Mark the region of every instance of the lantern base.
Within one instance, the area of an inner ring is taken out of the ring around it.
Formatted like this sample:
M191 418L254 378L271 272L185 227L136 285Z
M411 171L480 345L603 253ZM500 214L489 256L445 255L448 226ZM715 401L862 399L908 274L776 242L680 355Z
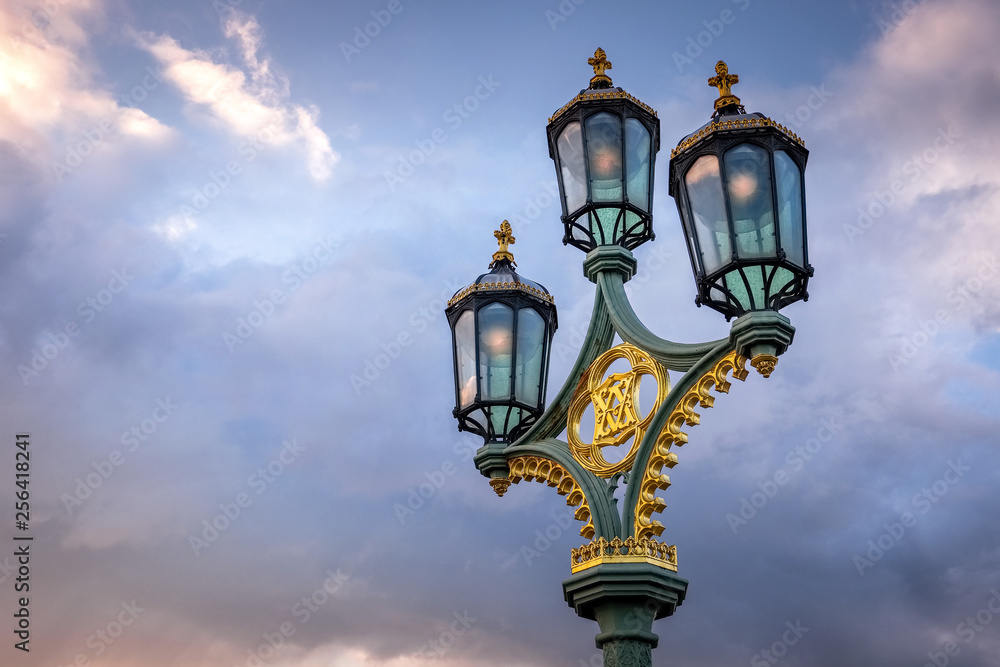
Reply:
M749 358L753 366L767 378L779 356L784 353L793 340L795 330L788 318L775 311L751 311L736 319L731 328L730 339L734 345L737 354Z
M598 275L602 272L611 271L622 274L623 282L628 281L635 273L637 269L637 261L631 251L621 246L613 245L598 246L588 253L583 263L584 275L592 282L596 283Z

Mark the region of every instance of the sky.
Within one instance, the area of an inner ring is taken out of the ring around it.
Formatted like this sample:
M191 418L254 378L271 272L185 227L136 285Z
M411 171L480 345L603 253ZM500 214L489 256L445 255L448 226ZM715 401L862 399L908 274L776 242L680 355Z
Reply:
M554 396L572 365L592 309L594 286L582 275L580 250L564 245L545 130L548 117L586 87L595 48L607 51L613 82L658 111L662 132L654 199L655 240L635 250L640 272L626 287L638 314L654 332L673 341L699 342L729 335L723 316L694 304L695 287L667 179L670 147L708 120L717 92L705 83L720 58L741 78L734 90L746 106L790 127L811 150L806 177L811 299L786 307L796 338L768 380L753 372L703 413L672 469L662 539L675 545L689 595L673 616L655 623L657 665L1000 666L1000 226L1000 41L1000 5L990 0L619 2L593 0L487 3L375 0L368 2L1 0L0 16L0 439L2 665L356 667L600 665L595 623L578 618L562 597L571 549L584 543L564 501L545 485L521 483L499 499L470 461L479 440L457 431L446 299L487 269L500 221L512 221L519 273L548 287L559 307L548 394ZM15 535L30 535L30 652L16 650L17 564ZM15 529L17 433L30 433L30 530Z

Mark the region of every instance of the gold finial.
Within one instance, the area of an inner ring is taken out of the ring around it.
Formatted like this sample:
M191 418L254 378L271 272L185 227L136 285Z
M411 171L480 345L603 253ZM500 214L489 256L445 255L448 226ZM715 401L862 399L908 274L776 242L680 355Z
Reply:
M724 61L720 60L715 66L716 76L708 79L708 85L718 88L720 97L715 102L714 108L717 110L724 106L733 105L740 105L740 99L736 96L732 94L731 86L739 82L739 76L735 74L730 74L728 67Z
M505 259L509 261L516 267L516 263L512 254L508 249L508 245L515 243L515 238L512 233L512 228L508 221L504 220L501 225L499 230L495 230L494 235L496 238L499 246L499 250L493 254L493 261L490 265L491 269L500 261Z
M750 363L763 377L768 378L773 371L778 360L776 356L769 354L758 354L751 359Z
M509 488L511 481L507 478L492 478L489 482L499 497L502 497Z
M588 63L594 68L595 75L590 82L590 88L601 87L609 87L613 84L611 78L605 74L606 70L612 69L612 63L607 60L605 51L602 48L598 47L594 54L594 57L588 59Z

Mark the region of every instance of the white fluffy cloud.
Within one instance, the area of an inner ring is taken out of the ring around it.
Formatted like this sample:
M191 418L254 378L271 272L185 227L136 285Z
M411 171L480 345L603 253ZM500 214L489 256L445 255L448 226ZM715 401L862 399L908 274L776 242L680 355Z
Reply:
M139 44L153 55L164 68L166 78L179 89L194 110L205 114L221 129L239 137L272 136L277 145L298 144L305 153L311 178L321 182L327 180L340 157L332 150L328 136L318 127L319 108L288 103L289 91L288 80L272 73L270 57L260 55L262 37L260 27L255 18L234 11L228 13L223 26L225 35L236 42L245 70L228 63L215 62L211 54L204 51L184 49L170 36L145 33L138 37Z
M0 5L0 139L13 142L27 159L44 166L66 165L67 156L76 153L68 168L73 169L73 162L116 145L133 146L157 145L172 135L172 130L139 109L121 105L110 91L95 85L95 66L80 56L89 39L80 21L102 11L102 3L95 1L66 3L37 0ZM158 85L151 75L146 82L148 88ZM52 175L59 177L67 172L56 169Z

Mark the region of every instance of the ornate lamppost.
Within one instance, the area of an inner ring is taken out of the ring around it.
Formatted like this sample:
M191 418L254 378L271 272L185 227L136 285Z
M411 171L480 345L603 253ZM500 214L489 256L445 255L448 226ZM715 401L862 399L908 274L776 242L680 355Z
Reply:
M548 483L573 506L587 544L571 551L571 576L562 583L566 600L579 616L599 622L596 645L604 651L604 665L652 665L651 651L658 644L652 621L672 614L685 598L688 582L677 574L677 548L658 540L665 527L654 517L667 506L657 494L671 484L666 472L679 461L671 449L688 441L683 428L698 424L697 409L713 406L712 392L728 392L730 376L744 381L747 361L767 378L792 340L794 329L779 309L807 296L806 287L813 268L807 262L804 170L808 153L797 135L759 113L748 114L730 87L739 81L720 60L709 83L720 90L710 122L681 140L670 156L670 194L676 198L697 287L696 301L735 319L726 338L699 344L676 344L649 331L633 311L623 287L638 267L631 250L652 238L652 189L655 155L659 147L659 122L654 110L611 83L606 55L600 48L588 62L595 70L589 86L551 117L547 129L550 154L555 163L562 205L563 242L585 250L584 275L596 285L595 304L585 341L570 375L548 408L544 410L549 348L556 324L555 305L545 288L517 276L508 247L514 237L506 220L496 235L500 245L488 272L453 297L446 311L453 334L458 427L485 438L473 461L500 496L520 480ZM656 383L656 399L644 414L638 398L642 381ZM592 405L595 424L590 443L581 435L581 419ZM628 372L608 372L621 359L631 368ZM625 484L622 506L613 495L620 484ZM671 387L669 371L681 374ZM613 347L615 333L625 342Z

